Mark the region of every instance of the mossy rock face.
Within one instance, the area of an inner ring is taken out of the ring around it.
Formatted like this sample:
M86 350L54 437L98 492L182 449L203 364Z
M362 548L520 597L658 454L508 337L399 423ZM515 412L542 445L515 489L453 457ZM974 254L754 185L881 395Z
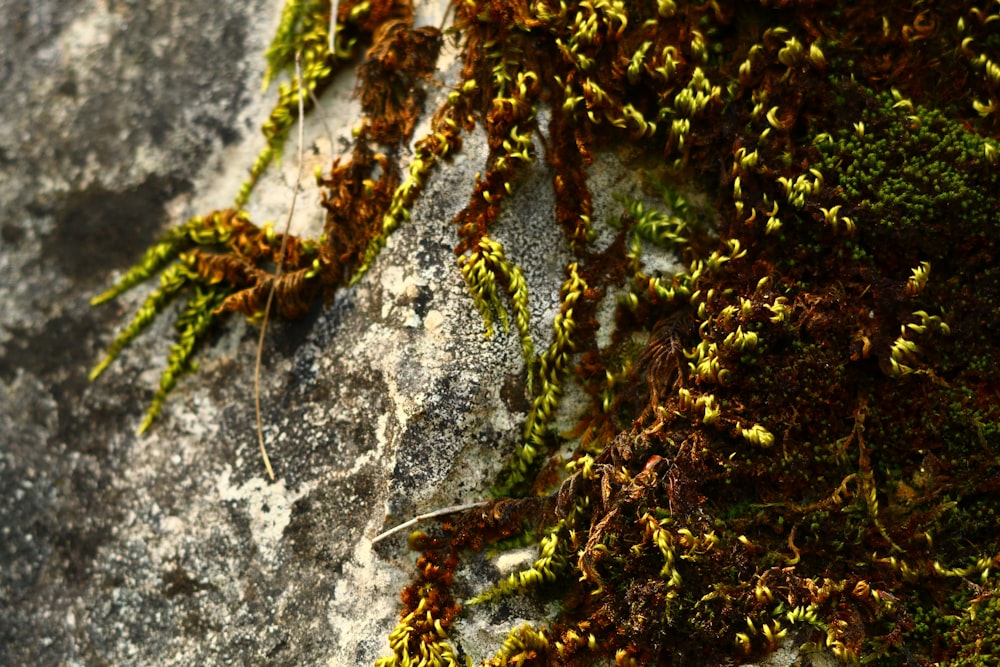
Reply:
M662 2L457 3L454 31L461 49L462 74L406 163L404 156L424 99L411 86L429 74L442 39L433 28L414 28L408 3L340 2L340 37L371 43L361 70L362 123L349 161L320 174L328 216L322 240L285 239L232 210L199 219L142 265L142 278L177 260L201 310L186 317L201 323L227 310L255 315L274 292L278 313L293 317L372 266L390 234L406 222L434 169L444 169L474 128L484 128L489 155L466 206L454 216L458 268L489 330L507 324L525 357L530 403L522 437L496 487L500 498L409 541L422 555L383 666L403 664L420 654L428 665L455 663L459 614L522 590L560 603L545 627L516 629L488 664L669 664L738 662L774 651L790 638L843 659L948 661L971 654L940 640L978 632L963 616L974 599L993 594L1000 543L991 497L1000 485L1000 405L997 401L998 250L998 15L973 3L885 3L884 7L831 2ZM547 346L534 341L529 280L501 242L502 211L536 159L548 168L555 207L548 223L561 232L567 260ZM619 221L597 220L586 167L597 150L632 146L660 205L627 198ZM460 607L454 573L468 553L528 531L541 541L538 561ZM283 20L278 55L308 49L307 87L321 89L344 53L327 51L323 2L299 23ZM586 407L568 433L556 428L563 395L573 391ZM164 377L183 371L205 326L181 330L182 349ZM286 86L279 106L285 133L299 93ZM658 251L683 258L679 272L653 265ZM274 131L248 188L278 151ZM599 343L601 326L615 329Z

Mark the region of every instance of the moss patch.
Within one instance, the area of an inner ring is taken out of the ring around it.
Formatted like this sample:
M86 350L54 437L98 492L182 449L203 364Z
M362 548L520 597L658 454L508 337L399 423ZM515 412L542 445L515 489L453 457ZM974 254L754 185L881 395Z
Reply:
M300 315L349 275L360 276L408 214L428 175L461 146L463 134L477 124L487 130L490 158L466 208L456 216L458 266L488 326L513 323L519 332L533 399L523 437L497 487L499 498L410 540L421 557L384 665L455 665L461 653L449 640L461 607L451 588L464 551L504 543L529 528L541 541L536 563L475 600L483 605L508 594L553 594L563 605L547 627L516 629L488 665L726 663L759 657L788 640L827 649L843 660L942 661L980 658L990 610L1000 549L991 499L1000 483L1000 411L996 399L998 300L997 247L998 17L989 3L671 2L488 3L472 0L454 4L454 31L462 48L462 76L403 172L400 159L423 100L410 86L430 74L441 35L433 28L414 29L408 2L340 2L337 35L371 44L361 68L364 119L350 160L319 176L327 191L327 234L316 242L293 239L283 255L280 236L231 209L190 223L147 257L133 279L148 277L178 258L176 292L194 288L178 355L167 376L185 369L207 317L229 311L257 314L273 286L282 315ZM571 252L551 341L543 347L530 339L524 277L491 233L522 165L543 158L552 170L553 218ZM627 143L643 145L649 180L664 192L662 211L626 202L619 221L595 221L585 168L595 149ZM343 53L330 53L322 37L328 4L291 5L271 59L307 50L319 66L308 85L319 88ZM562 396L574 383L593 403L571 436L551 427ZM597 306L620 293L610 345L597 346ZM686 268L675 275L644 261L656 247L678 253ZM618 224L618 240L600 252L591 245L595 224ZM714 225L690 202L693 191L704 193ZM271 128L264 164L270 164L281 134ZM295 89L286 88L278 111L291 112ZM576 449L568 461L552 456L567 440Z

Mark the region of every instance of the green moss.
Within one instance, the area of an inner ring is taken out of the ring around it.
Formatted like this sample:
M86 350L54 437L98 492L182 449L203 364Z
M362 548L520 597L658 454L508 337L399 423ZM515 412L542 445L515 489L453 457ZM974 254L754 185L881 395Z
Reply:
M823 156L817 165L820 171L832 175L841 196L835 199L862 224L869 224L887 230L900 226L900 233L890 237L904 245L893 252L919 252L921 257L935 260L947 256L956 243L968 243L981 238L995 238L1000 231L1000 209L994 194L1000 187L1000 172L997 168L998 144L971 131L959 121L937 110L924 107L886 92L872 96L869 103L852 126L835 133L831 142L819 145ZM878 239L890 239L883 232Z
M1000 665L1000 600L994 591L979 596L971 602L957 621L949 624L951 626L947 634L947 640L958 649L958 655L946 663L947 667L977 667Z
M202 331L211 295L230 294L219 308L255 313L271 277L260 267L282 260L293 277L274 290L282 314L299 314L345 275L361 276L420 195L424 180L478 123L488 132L489 157L467 206L456 217L458 263L487 327L513 316L526 360L532 402L521 440L496 486L500 499L445 523L438 537L417 539L419 576L404 592L400 625L389 639L394 655L379 664L453 663L448 630L459 611L449 585L465 550L512 543L526 528L543 537L538 562L476 601L512 594L535 594L553 579L564 605L548 627L517 630L489 664L587 665L604 658L620 664L674 664L689 656L719 664L755 659L794 635L844 660L890 664L987 658L977 637L987 637L994 607L973 603L966 590L991 595L1000 549L992 503L1000 477L999 343L998 112L990 109L1000 77L990 51L997 19L962 3L577 2L497 5L473 1L455 4L455 28L463 53L463 77L436 115L407 172L372 147L404 142L420 107L410 83L431 70L440 35L411 27L408 3L366 2L357 37L375 40L361 69L364 122L350 164L338 164L322 182L329 189L327 234L323 244L294 242L288 258L275 257L276 235L243 222L201 248L193 265L196 302L185 331ZM553 174L554 216L571 254L551 341L535 357L523 275L489 235L522 165L542 157ZM616 241L600 252L590 245L597 224L584 166L596 148L627 143L643 150L650 180L672 183L661 208L624 200ZM592 403L571 435L552 432L561 397L575 386ZM610 345L598 346L596 312L600 299L620 293ZM674 250L685 267L675 275L646 266L654 248ZM178 253L175 233L136 276L149 277ZM306 21L283 20L281 34L297 34L294 25L322 25L323 2ZM568 437L575 450L568 462L555 454ZM705 207L689 205L691 190L702 190ZM543 134L544 156L533 154L533 135ZM175 351L185 368L192 348ZM536 118L549 105L544 133ZM362 5L341 5L349 17Z

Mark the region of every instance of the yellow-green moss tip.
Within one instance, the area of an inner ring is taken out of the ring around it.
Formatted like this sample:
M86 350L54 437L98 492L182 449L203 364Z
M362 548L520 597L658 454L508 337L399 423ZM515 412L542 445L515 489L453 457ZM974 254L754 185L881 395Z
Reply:
M549 642L544 628L536 631L530 624L526 623L512 629L495 655L485 664L489 667L505 667L509 665L517 665L526 664L533 656L542 655L548 650Z
M588 286L580 274L578 262L571 262L566 269L568 276L561 289L561 307L553 322L553 338L547 350L539 356L530 371L535 373L532 383L537 393L533 401L523 429L523 442L516 449L505 471L505 478L495 490L498 495L506 495L526 480L528 471L534 466L539 455L547 451L550 427L563 392L563 384L570 369L570 358L575 348L574 332L576 325L573 315L574 307L581 298Z
M198 286L175 324L178 331L177 342L171 346L167 361L167 365L160 378L159 387L141 424L138 429L139 434L144 433L160 413L167 396L174 387L179 376L190 369L191 357L197 343L202 339L217 316L216 310L226 298L227 291Z
M166 269L161 275L159 287L149 295L130 323L115 339L109 346L102 361L91 370L88 378L93 381L108 367L126 346L140 334L173 299L196 275L186 263L180 263Z
M488 236L483 236L470 254L459 256L458 263L477 308L483 317L487 336L492 335L494 318L499 318L504 331L508 330L508 316L499 296L497 282L504 286L509 296L525 362L530 366L534 356L534 345L530 332L530 316L527 285L520 267L505 258L503 245Z
M448 640L448 632L440 618L435 618L436 605L432 604L426 595L422 595L415 609L404 615L389 636L389 644L394 654L377 659L374 667L460 667L453 647Z
M279 85L278 100L261 129L267 142L258 155L235 200L235 206L240 207L245 205L260 178L273 163L279 160L290 129L298 116L299 105L311 106L312 96L330 81L335 71L334 64L350 58L356 40L352 39L345 44L334 42L334 52L330 52L329 17L331 3L327 0L288 0L284 6L278 29L266 53L267 66L263 82L265 90L277 76L287 72L293 80ZM301 83L294 78L296 58L300 59ZM338 33L342 27L338 24L336 28Z
M142 258L119 279L112 288L91 299L90 304L94 306L102 304L116 297L147 280L176 258L190 243L189 234L204 224L204 219L198 215L190 219L183 224L168 231L161 240L146 250Z

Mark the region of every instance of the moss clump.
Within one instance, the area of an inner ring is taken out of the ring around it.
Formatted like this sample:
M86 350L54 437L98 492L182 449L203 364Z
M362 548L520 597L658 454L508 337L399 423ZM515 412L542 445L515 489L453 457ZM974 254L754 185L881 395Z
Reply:
M896 95L886 92L870 96L871 108L865 108L856 122L819 145L823 156L818 165L819 171L831 174L842 195L838 202L846 214L884 229L876 237L898 243L902 240L911 247L893 247L892 252L919 253L922 258L936 260L947 257L957 249L970 248L984 240L994 240L1000 233L1000 205L994 195L1000 188L1000 150L996 141L983 137L941 112L903 99L897 90ZM897 235L888 231L897 226L903 227Z
M364 120L350 161L326 174L327 237L278 259L273 253L275 235L247 222L199 253L192 280L228 292L224 306L253 314L275 282L279 311L295 316L348 275L361 275L408 213L433 169L461 146L462 134L478 124L486 128L490 151L485 172L456 220L458 265L488 326L510 306L531 380L532 410L494 502L445 522L437 537L415 536L410 545L422 554L384 665L456 663L450 630L461 609L450 589L464 551L509 542L527 529L543 537L537 564L475 602L519 591L559 596L562 610L545 628L518 628L489 664L545 665L730 663L754 659L790 640L829 651L844 661L947 662L981 649L939 642L943 619L966 603L951 599L956 587L990 594L1000 556L992 499L1000 483L1000 411L997 380L1000 288L996 145L1000 68L993 59L1000 13L974 3L708 2L469 2L455 3L455 31L462 48L463 73L404 172L398 161L422 101L410 85L430 73L441 34L412 27L412 7L406 2L341 3L340 14L358 19L349 29L372 43L361 71ZM490 236L521 167L538 158L548 162L556 204L553 216L571 253L551 343L536 357L527 327L523 275ZM670 183L663 211L625 203L616 241L601 252L592 247L593 209L585 168L595 149L627 142L644 146L650 181ZM551 429L561 396L574 385L592 402L571 437ZM598 345L597 305L619 295L610 344ZM654 247L674 249L685 268L674 275L645 264ZM714 230L682 193L706 194ZM263 267L284 261L296 281L282 284ZM964 642L986 628L962 622L952 636ZM575 450L568 461L553 456L568 436Z
M980 667L1000 665L1000 610L1000 599L995 592L989 592L974 599L958 621L947 635L947 640L959 649L956 657L946 663L947 667Z

